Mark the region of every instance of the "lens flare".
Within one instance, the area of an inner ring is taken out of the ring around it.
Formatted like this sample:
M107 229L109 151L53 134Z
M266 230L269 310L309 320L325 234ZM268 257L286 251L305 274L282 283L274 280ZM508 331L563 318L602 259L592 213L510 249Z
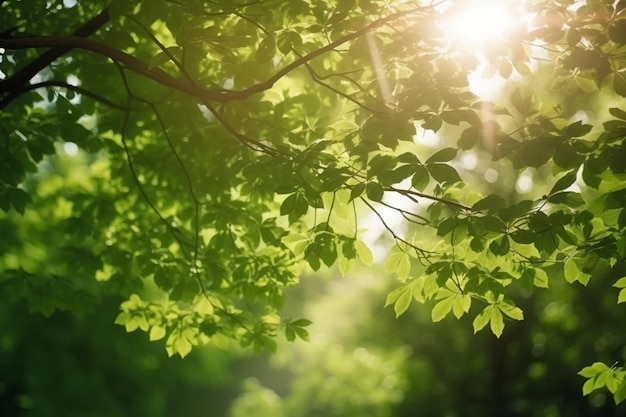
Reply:
M469 2L463 7L449 11L448 16L444 21L444 29L450 39L454 42L458 42L466 46L481 48L491 44L501 42L508 37L515 28L517 22L512 2L499 0L501 1L483 1Z

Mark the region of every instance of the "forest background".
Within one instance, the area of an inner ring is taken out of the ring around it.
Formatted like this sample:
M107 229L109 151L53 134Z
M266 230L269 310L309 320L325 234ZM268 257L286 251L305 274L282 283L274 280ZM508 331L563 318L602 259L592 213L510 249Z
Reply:
M626 392L624 309L626 298L626 105L626 1L336 1L18 1L0 0L0 133L0 413L18 416L201 416L612 416L624 415Z

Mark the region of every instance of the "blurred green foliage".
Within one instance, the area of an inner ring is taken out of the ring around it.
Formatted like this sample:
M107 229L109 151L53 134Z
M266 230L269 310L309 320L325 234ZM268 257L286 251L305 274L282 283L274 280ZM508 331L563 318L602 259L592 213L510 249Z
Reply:
M96 363L103 358L99 320L144 332L170 355L188 356L197 348L277 352L283 338L294 343L311 340L312 316L330 306L314 305L311 310L285 308L286 296L305 273L335 266L344 275L383 256L380 274L391 278L379 291L399 321L384 325L368 340L375 316L352 286L344 288L331 324L346 336L321 346L322 354L283 359L298 364L281 393L251 379L230 411L242 416L257 402L259 412L293 415L396 415L414 407L437 414L573 415L589 403L568 390L589 396L590 413L610 413L626 399L623 332L614 323L626 298L626 137L624 29L626 1L521 1L508 31L473 48L451 36L448 22L472 2L398 2L377 0L212 2L156 0L152 1L0 1L0 250L0 300L6 311L2 349L7 350L7 412L60 413L68 402L50 399L52 375L71 374L59 398L76 398L77 392L96 391L97 397L74 408L105 415L170 413L175 400L162 386L141 405L103 387L143 366L141 356L104 361L93 376L83 372L89 359L71 351L85 338ZM475 74L502 84L499 93L488 99L476 95ZM544 400L536 399L532 386L554 386L562 388ZM206 362L184 374L164 378L178 381L211 366ZM24 311L50 317L50 327L43 327ZM50 349L40 349L34 335L50 337ZM464 376L473 368L489 370L478 378ZM438 336L431 346L421 327ZM169 370L158 355L151 366ZM410 393L429 393L414 404ZM128 364L100 375L113 364ZM516 357L530 350L533 359ZM40 373L49 360L55 366Z

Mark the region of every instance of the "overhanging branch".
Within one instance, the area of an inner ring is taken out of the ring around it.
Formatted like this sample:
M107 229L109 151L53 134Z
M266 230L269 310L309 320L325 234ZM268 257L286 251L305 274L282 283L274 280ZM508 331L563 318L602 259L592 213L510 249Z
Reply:
M425 10L427 8L417 8L394 13L379 19L316 50L295 60L278 71L266 81L254 85L246 89L237 91L227 90L214 90L205 88L175 77L159 68L150 68L149 65L133 56L115 48L91 39L84 38L83 32L68 36L35 36L0 38L0 48L11 49L24 49L49 47L53 48L35 61L47 62L43 67L34 65L31 71L18 76L22 71L0 84L0 93L13 91L18 83L19 88L41 69L51 62L50 58L55 59L71 49L81 49L89 51L105 56L118 63L163 85L203 100L226 103L230 101L246 99L251 96L269 89L279 80L294 70L308 63L314 59L368 33L381 26L410 14ZM108 15L105 10L102 14ZM47 54L46 59L41 59Z
M69 51L72 46L64 45L59 45L42 54L26 66L16 72L15 74L0 82L0 94L10 93L3 101L12 101L10 96L23 87L38 73L43 69L49 65L55 60ZM87 37L94 33L109 20L109 9L105 8L103 11L85 23L73 32L71 36L80 37ZM1 41L7 38L0 38Z
M13 49L23 49L49 47L56 48L63 48L67 50L74 49L81 49L93 52L107 57L115 62L124 66L135 72L152 79L162 85L196 97L208 99L212 101L223 101L224 93L200 88L182 80L176 78L159 68L150 68L149 65L133 56L113 47L91 39L75 36L30 36L28 37L0 38L0 48Z

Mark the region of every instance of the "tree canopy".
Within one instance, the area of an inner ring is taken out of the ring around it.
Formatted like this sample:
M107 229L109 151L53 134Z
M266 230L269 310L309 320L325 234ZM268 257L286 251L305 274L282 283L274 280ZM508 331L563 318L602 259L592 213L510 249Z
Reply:
M470 41L488 19L460 33L458 19L479 6L471 1L296 0L216 1L9 1L0 1L0 149L1 297L7 301L26 300L31 311L50 315L59 309L85 314L112 296L121 301L117 324L147 332L151 341L164 339L168 354L187 355L194 346L210 343L223 347L233 342L274 351L277 337L308 339L308 318L280 316L287 289L297 284L302 270L336 266L344 273L359 262L368 265L383 252L385 273L398 283L385 299L399 317L415 302L427 305L433 321L469 315L475 333L487 327L499 338L509 323L522 320L524 299L563 280L575 286L598 282L620 303L626 301L626 105L626 1L544 0L510 6L507 27L493 27L478 47ZM624 364L597 362L582 369L584 395L606 386L618 403L626 398ZM489 97L476 93L483 79L498 80L503 87ZM385 232L379 241L367 238L367 229Z

